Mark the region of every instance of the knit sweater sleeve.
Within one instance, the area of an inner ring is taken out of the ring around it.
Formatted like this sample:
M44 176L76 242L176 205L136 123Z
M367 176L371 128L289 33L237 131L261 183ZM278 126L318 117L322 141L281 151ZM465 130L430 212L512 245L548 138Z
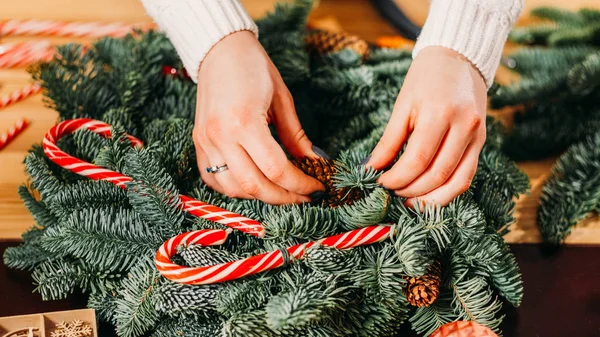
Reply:
M522 11L524 0L431 0L429 13L420 35L413 51L413 58L417 56L422 49L431 46L441 46L454 50L463 55L476 66L483 76L488 88L492 85L494 76L500 61L503 47L512 26Z
M253 31L258 37L258 28L238 0L141 0L147 11L157 24L168 36L178 53L188 73L195 82L197 82L198 71L202 61L211 48L224 37L234 32L245 30Z

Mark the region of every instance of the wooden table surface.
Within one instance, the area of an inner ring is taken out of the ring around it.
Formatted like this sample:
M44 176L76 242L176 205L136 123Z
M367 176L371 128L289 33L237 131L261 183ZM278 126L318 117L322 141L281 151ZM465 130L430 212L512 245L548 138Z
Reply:
M0 130L6 129L22 116L32 121L30 127L13 142L0 152L0 240L9 240L18 239L23 231L33 225L34 221L18 198L17 189L19 185L25 183L27 179L22 162L31 145L40 142L44 134L56 121L57 114L44 106L40 95L0 111ZM64 0L5 1L1 6L0 19L26 18L77 21L116 21L134 23L152 21L145 13L139 0L88 0L84 1ZM371 41L381 35L394 34L394 30L381 19L367 0L322 0L312 15L316 19L331 16L335 17L346 31L357 34ZM520 199L517 206L517 221L511 228L512 232L507 236L507 240L514 243L539 242L540 238L535 221L536 209L543 181L547 176L555 159L548 159L543 161L520 163L520 167L532 178L532 193ZM600 244L600 220L593 218L580 223L567 240L567 243ZM23 68L0 70L0 95L4 95L29 83L30 78ZM559 5L568 8L575 8L583 6L598 6L597 0L529 0L525 2L528 9L542 4ZM423 23L427 10L426 5L407 0L396 0L416 23ZM275 0L242 0L252 17L259 17L272 8ZM45 38L21 37L6 37L0 43ZM74 40L51 38L52 42L58 44Z

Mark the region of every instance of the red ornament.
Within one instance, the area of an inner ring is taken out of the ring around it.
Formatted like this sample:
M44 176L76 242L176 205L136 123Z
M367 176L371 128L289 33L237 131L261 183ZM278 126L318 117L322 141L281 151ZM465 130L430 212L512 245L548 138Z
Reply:
M185 68L179 70L171 66L167 65L164 65L162 69L162 73L166 76L171 76L180 78L190 80L191 78L188 74Z
M444 325L432 333L429 337L499 337L492 330L476 322L472 321L455 321Z

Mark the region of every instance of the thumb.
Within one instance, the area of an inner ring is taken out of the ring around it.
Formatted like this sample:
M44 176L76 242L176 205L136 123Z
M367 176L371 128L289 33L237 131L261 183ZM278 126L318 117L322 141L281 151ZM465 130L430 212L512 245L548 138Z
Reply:
M296 112L292 96L286 89L284 93L276 94L272 102L273 114L272 120L278 135L283 145L294 158L302 158L306 157L315 158L320 157L313 150L312 142L308 138L304 130L301 125Z

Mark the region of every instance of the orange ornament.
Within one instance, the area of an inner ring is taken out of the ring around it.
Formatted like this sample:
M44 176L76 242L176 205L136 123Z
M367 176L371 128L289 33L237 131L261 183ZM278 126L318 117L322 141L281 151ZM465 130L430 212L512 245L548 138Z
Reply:
M381 48L400 49L410 49L414 47L414 41L405 38L401 36L381 36L376 39L376 45Z
M499 337L492 330L476 322L472 321L455 321L444 325L432 333L429 337Z

